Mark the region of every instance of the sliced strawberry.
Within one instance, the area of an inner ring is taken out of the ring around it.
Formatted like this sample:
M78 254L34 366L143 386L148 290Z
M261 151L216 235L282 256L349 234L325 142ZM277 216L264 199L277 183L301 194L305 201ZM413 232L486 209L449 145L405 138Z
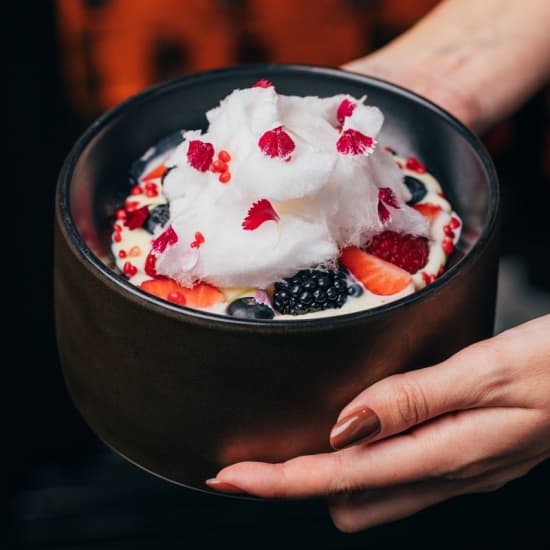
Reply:
M225 300L225 296L217 287L204 283L199 283L191 288L183 288L184 294L188 305L192 307L208 307Z
M143 281L140 285L139 288L153 295L168 301L168 297L174 297L178 292L181 296L185 296L182 291L187 290L172 279L166 278L156 279ZM185 300L184 303L179 305L185 305Z
M411 275L406 271L398 267L393 264L368 253L356 247L349 247L344 249L340 258L341 264L345 267L371 292L378 295L393 295L405 289L411 283Z
M160 164L141 178L143 180L141 181L146 181L159 178L162 178L167 171L167 167L163 164Z
M438 205L430 203L418 203L411 206L422 214L432 224L438 214L442 211L442 208Z
M140 288L145 291L160 298L183 305L200 308L209 307L217 303L225 300L225 296L220 290L213 286L206 283L199 283L191 288L180 286L176 281L166 278L160 279L147 280L141 283Z

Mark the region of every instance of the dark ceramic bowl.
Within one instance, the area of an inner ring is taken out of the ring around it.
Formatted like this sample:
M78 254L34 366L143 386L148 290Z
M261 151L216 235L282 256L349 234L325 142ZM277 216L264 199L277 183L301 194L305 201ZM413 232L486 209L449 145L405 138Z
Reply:
M332 69L291 64L238 67L192 75L147 90L105 114L86 131L70 152L60 175L56 205L55 296L58 344L67 387L76 407L98 436L130 461L155 474L188 487L205 490L204 480L214 475L222 466L242 460L281 461L300 454L329 451L328 433L341 408L364 388L386 375L438 362L465 346L492 334L496 291L498 183L491 160L477 138L452 117L424 99L385 82ZM427 288L391 304L363 312L321 319L297 321L250 321L227 318L171 305L134 287L104 263L110 244L110 229L116 205L128 194L128 168L148 147L177 129L205 127L204 113L235 88L247 87L262 77L272 80L280 93L300 95L367 94L369 103L380 107L387 117L379 141L396 149L402 155L417 155L440 181L464 222L464 230L449 271Z

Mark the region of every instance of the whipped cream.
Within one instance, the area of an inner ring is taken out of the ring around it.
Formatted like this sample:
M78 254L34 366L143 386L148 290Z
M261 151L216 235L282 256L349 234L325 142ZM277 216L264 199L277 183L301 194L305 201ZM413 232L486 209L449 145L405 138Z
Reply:
M205 115L209 124L206 131L194 130L183 133L184 140L163 162L170 169L164 179L163 192L170 205L170 229L176 235L165 249L156 248L156 271L186 286L202 281L220 287L243 287L266 288L274 282L304 269L336 264L341 249L347 246L360 246L383 229L429 237L429 224L420 213L405 203L411 198L395 160L375 141L383 123L383 115L377 107L365 105L365 99L342 94L327 98L287 96L277 93L273 86L235 90ZM210 167L221 150L230 154L226 178ZM260 224L250 223L246 222L250 214L259 216ZM154 238L167 229L159 228Z

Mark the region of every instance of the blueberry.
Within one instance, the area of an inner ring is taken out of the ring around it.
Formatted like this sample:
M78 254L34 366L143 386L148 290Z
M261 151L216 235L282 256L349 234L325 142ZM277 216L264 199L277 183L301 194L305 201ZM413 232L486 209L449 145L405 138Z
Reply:
M233 317L241 319L271 319L275 316L273 310L267 305L257 302L254 297L245 297L236 300L230 303L226 310L227 314Z
M153 208L150 212L144 224L144 228L152 235L159 224L162 228L168 221L170 216L169 206L166 202L165 204L161 204Z
M363 289L359 284L353 283L349 285L348 290L348 296L353 297L358 297L362 295L363 293Z
M404 183L407 187L412 195L411 199L406 203L410 205L415 204L421 200L426 196L427 192L426 186L423 182L416 178L408 175L404 176Z

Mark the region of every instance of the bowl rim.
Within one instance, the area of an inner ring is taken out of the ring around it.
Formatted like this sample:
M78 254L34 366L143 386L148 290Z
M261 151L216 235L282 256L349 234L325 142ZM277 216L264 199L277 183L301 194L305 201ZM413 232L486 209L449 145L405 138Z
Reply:
M465 267L475 261L490 241L496 229L499 214L500 194L498 176L490 155L478 137L453 115L434 103L408 89L379 78L332 67L308 64L259 63L238 65L192 73L150 87L134 95L103 113L75 141L63 163L58 178L56 194L56 217L65 239L73 253L90 272L108 286L121 293L135 303L182 321L213 325L219 328L240 328L288 332L303 329L331 329L356 323L410 306L436 292ZM77 163L88 144L113 120L122 115L129 108L181 87L192 85L208 80L230 78L260 72L275 79L277 74L319 75L331 79L335 78L376 87L383 91L399 95L418 104L434 113L463 137L477 156L485 173L489 193L488 218L477 240L468 253L431 284L411 294L386 304L360 311L314 318L279 320L259 320L239 319L219 314L176 305L141 290L109 267L90 249L78 231L70 210L71 181Z

